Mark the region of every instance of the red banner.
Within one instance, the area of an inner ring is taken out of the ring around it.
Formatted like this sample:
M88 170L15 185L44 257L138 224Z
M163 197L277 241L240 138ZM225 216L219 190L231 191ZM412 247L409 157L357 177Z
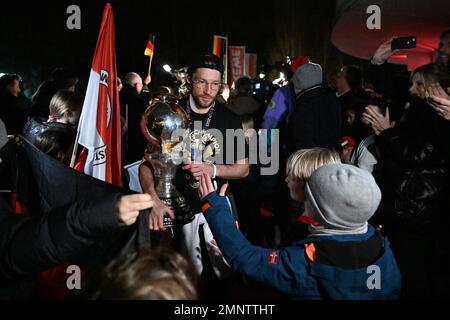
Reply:
M229 46L230 67L230 71L231 81L234 82L245 75L245 46Z

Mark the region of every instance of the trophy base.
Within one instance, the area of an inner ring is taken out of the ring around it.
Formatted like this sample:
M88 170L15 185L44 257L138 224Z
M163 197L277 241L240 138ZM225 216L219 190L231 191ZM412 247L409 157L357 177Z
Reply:
M160 200L171 209L173 210L175 215L175 219L173 220L166 216L165 215L163 223L166 228L180 226L184 225L193 221L195 217L190 208L183 196L178 197L170 198L161 197Z

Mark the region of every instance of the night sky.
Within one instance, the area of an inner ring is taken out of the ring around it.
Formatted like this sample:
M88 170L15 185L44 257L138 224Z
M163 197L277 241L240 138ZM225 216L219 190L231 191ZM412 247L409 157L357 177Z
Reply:
M117 63L120 77L130 71L146 74L148 59L143 53L150 32L156 35L153 78L154 82L163 81L162 65L168 63L174 67L181 67L185 65L192 54L199 51L212 51L212 34L229 35L229 45L245 45L248 52L258 53L258 63L274 63L286 55L306 54L313 60L323 64L324 51L328 55L333 54L334 47L321 52L324 43L328 43L334 17L335 7L334 1L317 0L313 1L242 1L233 0L224 2L212 1L184 1L174 0L152 1L112 0L116 26L116 41ZM0 9L0 72L16 72L35 81L41 81L48 77L52 69L59 66L66 66L72 69L82 78L88 78L104 6L108 1L97 0L83 1L70 0L26 3L18 1ZM81 11L81 30L67 30L66 21L69 16L66 12L67 7L72 4L80 5ZM286 49L279 43L287 36L292 44Z

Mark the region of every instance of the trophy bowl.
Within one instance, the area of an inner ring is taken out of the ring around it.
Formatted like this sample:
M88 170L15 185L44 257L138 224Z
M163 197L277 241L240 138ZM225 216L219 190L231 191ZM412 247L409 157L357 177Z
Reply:
M154 170L155 186L155 190L161 201L174 211L175 219L173 220L166 216L164 218L164 223L165 227L171 227L183 225L193 220L194 216L190 207L187 203L185 198L181 195L174 185L173 182L178 166L184 158L184 138L180 133L185 132L189 125L188 115L181 106L178 105L176 99L168 95L164 95L153 100L151 106L143 113L141 121L141 130L148 142L146 162L147 160Z

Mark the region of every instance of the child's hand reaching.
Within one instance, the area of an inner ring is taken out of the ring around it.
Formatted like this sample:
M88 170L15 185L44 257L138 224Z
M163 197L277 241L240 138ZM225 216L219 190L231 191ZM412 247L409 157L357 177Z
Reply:
M201 199L205 198L210 193L215 191L215 190L210 177L208 173L203 173L200 178L199 194L200 198ZM223 196L225 195L228 185L227 183L222 186L220 190L219 195Z

